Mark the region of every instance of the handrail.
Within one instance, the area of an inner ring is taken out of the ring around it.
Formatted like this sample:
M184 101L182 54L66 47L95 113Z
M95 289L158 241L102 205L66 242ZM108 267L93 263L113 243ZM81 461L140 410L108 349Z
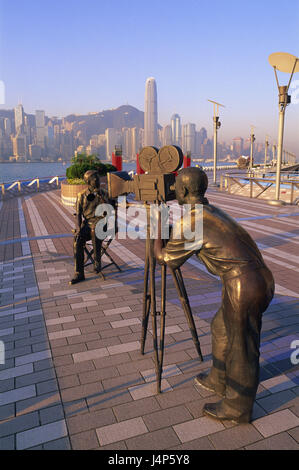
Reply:
M249 198L257 198L263 194L271 187L275 184L275 178L265 178L261 177L249 176L242 174L235 175L233 174L225 174L221 175L220 182L220 190L226 191L230 194L235 194L232 191L232 185L237 184L242 188L246 188L249 183ZM294 191L299 188L299 180L284 179L283 184L290 187L290 194L289 203L293 205L294 199ZM261 190L257 195L253 195L253 186L254 184L260 188ZM261 182L270 184L264 186L260 184ZM247 183L243 183L237 180L249 181Z
M38 191L41 183L53 184L55 181L58 188L59 184L59 180L63 180L66 179L66 176L52 176L50 177L46 177L34 178L33 180L27 179L29 180L20 180L12 182L2 183L0 183L2 196L4 196L6 192L12 189L17 185L18 187L18 191L21 192L21 187L23 186L30 187L34 184L36 183L37 189Z

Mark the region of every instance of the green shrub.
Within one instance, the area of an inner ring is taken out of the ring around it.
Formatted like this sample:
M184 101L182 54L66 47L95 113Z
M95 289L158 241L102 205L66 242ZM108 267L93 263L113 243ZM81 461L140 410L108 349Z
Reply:
M74 179L67 179L68 184L77 185L84 185L86 184L84 180L85 179L76 178L72 178Z
M100 176L105 176L109 172L116 171L116 169L113 165L109 164L104 164L99 160L97 156L93 155L79 154L75 156L71 160L73 164L66 170L66 175L69 183L74 184L82 184L80 183L74 183L74 180L83 180L84 173L89 170L97 170Z

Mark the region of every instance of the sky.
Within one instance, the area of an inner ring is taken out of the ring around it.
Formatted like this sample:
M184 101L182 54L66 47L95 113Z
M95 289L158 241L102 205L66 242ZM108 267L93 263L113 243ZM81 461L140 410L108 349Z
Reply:
M158 120L161 125L169 124L172 113L179 113L183 123L196 123L197 129L205 126L210 137L213 131L212 122L213 106L206 99L216 100L226 106L220 110L221 127L218 140L228 140L240 135L246 138L250 133L250 126L254 124L257 141L263 142L267 133L271 142L277 140L278 124L278 92L273 70L267 59L272 52L288 52L299 57L299 0L213 0L63 0L47 2L38 0L0 0L0 80L5 84L5 103L0 105L0 109L10 109L22 101L25 111L33 113L37 109L44 109L48 116L65 116L72 113L81 114L109 109L128 103L144 111L145 80L151 76L156 78L158 98ZM299 153L299 72L293 79L293 103L287 108L285 127L285 149ZM280 72L279 79L283 85L288 83L288 75Z

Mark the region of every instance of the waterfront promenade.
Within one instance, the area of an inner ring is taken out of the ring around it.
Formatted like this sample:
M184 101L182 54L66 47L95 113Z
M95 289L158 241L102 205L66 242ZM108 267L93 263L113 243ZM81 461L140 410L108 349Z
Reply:
M299 208L295 206L272 207L262 201L233 196L210 189L207 194L210 201L240 221L257 242L274 276L276 284L275 296L263 319L261 347L261 379L251 424L234 425L228 422L218 422L202 415L203 403L217 401L218 397L195 386L193 380L199 371L208 370L211 365L211 346L210 323L220 304L221 284L193 256L182 268L205 362L200 363L171 278L167 279L167 309L163 381L161 394L157 395L152 339L149 331L144 356L140 352L145 240L114 240L110 252L122 269L121 274L112 267L107 269L105 282L94 274L90 265L86 270L86 281L74 286L67 284L73 273L71 229L74 225L73 209L61 206L59 189L0 201L0 336L5 348L5 364L0 365L0 449L109 449L122 450L151 449L155 450L216 449L299 449L299 366L292 363L299 355L294 354L299 347L299 288L298 278L299 262ZM159 270L157 270L157 292L159 296Z

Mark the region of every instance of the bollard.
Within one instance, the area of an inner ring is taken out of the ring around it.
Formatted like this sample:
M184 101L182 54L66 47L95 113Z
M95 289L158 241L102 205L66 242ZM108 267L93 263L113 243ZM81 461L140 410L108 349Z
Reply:
M120 154L119 156L118 151L116 151L112 153L112 165L116 167L117 171L122 171L122 154Z
M186 154L188 155L184 155L183 164L183 168L187 168L191 166L191 158L190 154Z
M139 155L137 152L136 157L136 171L137 175L143 174L145 173L144 171L140 166L139 159Z

